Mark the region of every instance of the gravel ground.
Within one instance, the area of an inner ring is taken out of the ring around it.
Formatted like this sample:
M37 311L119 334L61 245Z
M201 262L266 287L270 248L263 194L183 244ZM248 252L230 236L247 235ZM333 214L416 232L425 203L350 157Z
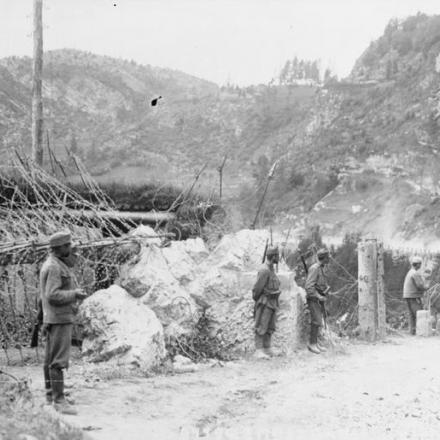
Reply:
M302 349L289 358L275 358L269 361L245 360L208 368L192 373L156 376L151 378L118 376L117 372L102 374L95 365L92 370L77 360L68 373L68 379L72 384L79 415L64 419L82 428L95 440L138 439L192 439L196 438L219 439L346 439L440 439L440 376L438 368L440 361L440 348L438 338L392 337L384 342L373 344L347 342L341 349L316 356ZM20 376L30 376L35 393L43 395L40 368L35 366L13 367L8 370Z

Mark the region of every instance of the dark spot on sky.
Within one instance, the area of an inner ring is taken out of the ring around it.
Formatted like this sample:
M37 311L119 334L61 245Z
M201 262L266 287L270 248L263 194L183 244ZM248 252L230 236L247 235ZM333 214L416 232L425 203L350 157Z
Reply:
M163 96L159 96L159 97L152 100L151 102L151 106L156 106L158 103L159 99L163 98L161 97Z

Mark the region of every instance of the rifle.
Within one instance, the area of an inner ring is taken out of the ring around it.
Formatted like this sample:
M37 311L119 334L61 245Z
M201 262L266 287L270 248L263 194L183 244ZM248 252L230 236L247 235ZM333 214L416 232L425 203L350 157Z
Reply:
M262 263L264 264L266 257L268 247L269 239L267 239L266 242L263 256Z
M305 259L303 255L300 256L305 272L306 276L308 275L308 269Z
M38 310L37 315L32 334L31 339L30 347L33 348L38 347L38 343L39 331L41 326L43 322L43 316L42 301L41 298L38 302Z

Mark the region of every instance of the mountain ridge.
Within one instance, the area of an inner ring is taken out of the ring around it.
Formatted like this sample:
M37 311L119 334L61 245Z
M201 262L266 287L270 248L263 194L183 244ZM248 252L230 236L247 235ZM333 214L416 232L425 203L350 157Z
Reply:
M404 21L391 20L381 37L370 45L357 60L349 77L341 81L299 86L291 83L240 88L232 86L224 87L182 73L76 51L62 50L46 54L44 95L46 125L51 143L57 154L63 156L65 147L76 147L76 152L99 178L119 181L129 178L185 184L192 180L195 172L207 163L207 168L199 182L200 188L213 194L218 194L218 168L224 156L229 155L224 172L225 199L234 201L244 223L254 214L269 168L277 159L281 159L269 191L262 218L266 222L292 222L298 230L313 222L322 224L328 234L341 235L358 226L365 231L381 232L387 209L394 212L416 204L419 197L421 207L410 210L401 218L394 216L388 235L407 237L426 227L423 234L430 237L440 236L440 231L432 217L431 203L439 193L440 161L440 17L419 14ZM0 60L0 126L1 146L6 149L18 144L30 145L30 61L13 57ZM158 96L163 96L156 107L149 106L149 100ZM396 185L404 187L411 197L395 192ZM344 196L347 202L338 216L334 208L344 203ZM381 191L384 198L379 201L373 191Z

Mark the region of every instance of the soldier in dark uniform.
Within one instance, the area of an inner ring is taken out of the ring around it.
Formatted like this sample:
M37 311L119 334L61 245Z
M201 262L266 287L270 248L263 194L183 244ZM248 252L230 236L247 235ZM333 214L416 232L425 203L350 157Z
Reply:
M318 262L312 265L309 269L305 285L305 289L307 297L307 303L311 318L310 338L308 348L313 353L318 354L326 350L322 345L318 344L318 337L320 330L323 325L324 313L324 303L329 290L325 273L325 267L329 262L329 253L327 249L320 249L317 253Z
M267 251L266 255L267 259L267 264L262 267L257 276L257 280L252 291L255 304L255 345L256 349L255 356L261 359L267 359L273 355L271 347L271 339L272 335L275 330L276 314L279 307L280 282L274 270L274 266L279 262L279 252L277 247L270 247Z
M71 248L71 237L69 232L58 232L49 238L50 254L42 266L40 273L40 287L43 312L43 334L46 340L44 366L44 373L47 403L53 403L56 410L65 414L77 414L76 409L66 401L64 393L64 384L63 369L68 369L74 317L74 309L76 301L83 299L87 296L83 290L78 288L71 266L72 257Z

